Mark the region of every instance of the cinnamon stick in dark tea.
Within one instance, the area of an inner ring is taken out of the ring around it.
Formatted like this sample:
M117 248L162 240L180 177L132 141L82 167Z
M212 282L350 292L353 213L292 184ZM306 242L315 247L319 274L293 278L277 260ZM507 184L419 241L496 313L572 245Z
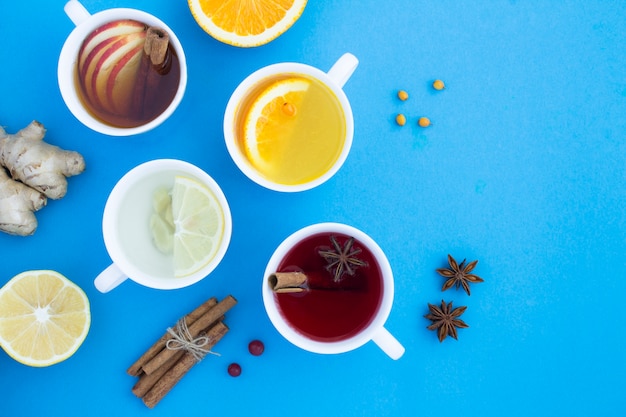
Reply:
M146 39L144 45L144 50L145 56L149 57L152 65L160 72L164 70L168 62L169 34L161 28L153 27L147 28Z
M160 28L154 27L149 27L146 32L146 37L143 50L144 52L142 56L134 89L132 106L133 114L137 117L142 117L154 112L153 106L157 102L156 97L160 94L159 85L161 81L161 76L169 71L171 64L171 52L169 48L169 36L167 32Z

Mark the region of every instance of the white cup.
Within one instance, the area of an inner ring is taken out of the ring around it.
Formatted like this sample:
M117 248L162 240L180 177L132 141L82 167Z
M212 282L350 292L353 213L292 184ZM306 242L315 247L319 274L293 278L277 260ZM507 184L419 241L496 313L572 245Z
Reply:
M128 136L146 132L160 125L175 111L181 101L185 91L187 82L187 66L183 48L175 34L165 23L156 17L140 10L125 8L112 8L91 15L78 0L69 0L63 9L76 26L65 41L60 54L58 64L58 83L63 100L73 115L83 124L94 131L111 136ZM161 114L151 121L140 126L127 128L117 127L107 124L93 116L84 106L77 91L76 73L78 53L82 43L89 34L106 23L122 19L130 19L161 28L168 33L170 44L174 49L179 61L180 69L180 78L177 92L169 105Z
M232 218L226 198L217 183L204 171L190 163L173 159L159 159L144 163L127 172L116 184L108 197L104 210L102 223L104 243L113 263L97 276L94 282L97 289L105 294L129 278L142 285L158 289L175 289L189 286L203 279L215 269L226 253L232 233ZM159 251L152 241L152 236L149 226L149 220L152 213L153 195L156 189L162 186L171 189L177 175L187 176L203 184L211 190L220 204L224 218L224 230L218 251L212 260L199 271L184 277L174 277L174 271L172 255L165 255Z
M224 136L228 152L237 166L249 179L266 188L277 191L286 192L294 192L307 190L315 187L327 181L337 172L346 160L352 144L354 128L354 122L351 106L342 88L349 79L358 65L358 59L353 55L347 52L335 63L327 73L314 67L300 63L287 62L270 65L256 71L243 80L232 94L226 108L224 118ZM265 81L283 75L302 75L314 78L318 80L329 88L339 101L345 117L345 141L341 153L331 168L322 175L308 182L294 185L278 183L261 175L248 159L238 143L237 133L237 124L241 122L242 105L251 94Z
M356 349L371 340L375 343L392 359L399 359L404 353L405 349L400 343L384 326L391 310L394 296L394 284L392 271L389 263L382 249L365 233L351 226L338 223L318 223L299 230L284 240L277 248L271 257L265 270L262 287L262 295L265 309L273 325L282 336L294 345L311 352L325 354L334 354L347 352ZM372 253L379 266L382 277L382 298L377 310L369 324L355 335L343 340L330 342L314 340L306 336L291 325L281 313L276 301L276 297L268 281L287 254L296 244L306 238L321 233L337 233L353 237Z

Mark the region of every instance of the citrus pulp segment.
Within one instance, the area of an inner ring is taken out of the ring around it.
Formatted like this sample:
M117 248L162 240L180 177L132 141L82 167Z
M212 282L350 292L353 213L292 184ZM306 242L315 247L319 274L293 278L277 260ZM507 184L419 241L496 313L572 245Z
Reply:
M182 176L176 176L172 194L172 209L175 228L173 253L175 277L182 277L191 275L204 267L211 262L217 253L224 234L225 222L223 210L217 198L209 188L194 179Z
M235 46L244 47L250 47L263 45L278 37L293 25L298 19L306 6L307 0L187 0L192 14L201 28L219 41Z
M251 163L261 170L266 171L268 166L276 162L277 158L285 154L286 140L291 136L289 132L294 130L297 119L297 114L305 95L311 84L310 80L303 78L288 78L276 82L263 91L252 104L244 122L244 150Z
M173 243L174 227L167 222L160 214L153 213L150 219L150 227L152 234L153 241L158 250L165 254L173 253Z
M89 330L91 319L89 302L84 292L75 284L57 272L48 270L26 271L14 277L0 289L0 344L7 353L17 361L30 366L40 367L47 366L60 362L70 357L84 341Z
M153 194L153 199L152 204L153 208L153 212L150 218L150 227L152 234L153 241L158 250L163 253L168 254L173 252L174 233L175 229L172 210L172 198L166 187L159 187Z

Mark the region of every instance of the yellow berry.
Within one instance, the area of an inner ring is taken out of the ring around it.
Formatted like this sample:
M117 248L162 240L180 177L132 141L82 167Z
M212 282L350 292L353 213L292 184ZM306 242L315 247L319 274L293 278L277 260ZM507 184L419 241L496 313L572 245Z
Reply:
M406 122L406 117L402 114L398 114L395 119L397 124L400 126L404 126Z
M443 90L445 87L445 85L443 81L438 79L433 82L433 88L436 90Z
M409 96L407 92L403 90L399 90L397 94L399 99L403 101L407 100Z
M431 123L429 118L425 117L420 117L418 120L418 125L425 128L426 127L430 126Z

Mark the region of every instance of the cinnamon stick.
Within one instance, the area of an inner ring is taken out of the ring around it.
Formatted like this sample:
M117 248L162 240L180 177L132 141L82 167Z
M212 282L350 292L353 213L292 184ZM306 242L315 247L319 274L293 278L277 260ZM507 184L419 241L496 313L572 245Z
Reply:
M171 334L169 332L165 332L165 334L156 342L134 363L128 368L127 373L132 376L140 376L142 372L142 366L155 357L160 351L164 349L167 341L171 338ZM184 316L185 320L189 327L208 311L217 304L217 298L212 297L200 305L191 312Z
M146 38L144 44L143 51L134 88L132 105L133 113L138 119L154 112L153 108L156 96L160 93L159 86L161 79L161 75L168 73L171 67L171 52L169 49L169 36L167 32L160 28L156 27L149 27L146 32Z
M275 272L268 277L268 284L274 293L295 293L307 291L316 291L320 290L331 291L361 291L365 290L367 285L366 281L357 276L344 275L343 279L339 281L334 281L332 276L317 272L311 272L307 273L301 272Z
M152 408L166 395L195 364L196 360L190 352L185 352L179 360L161 376L158 380L148 391L142 398L143 402L147 407ZM206 334L209 339L209 343L204 347L208 349L212 348L229 330L227 326L221 322L217 322Z
M208 328L211 324L215 322L237 303L237 301L232 295L228 295L200 317L192 324L188 326L191 337L195 338L203 331ZM142 366L142 370L147 374L153 373L173 356L178 351L165 348L163 349L146 363Z
M177 363L185 353L183 350L178 350L176 354L163 364L154 372L150 374L141 373L140 377L132 389L133 394L140 398L144 396L156 383L159 380L163 377L163 375Z
M308 288L307 283L307 276L301 272L277 272L270 275L268 279L268 283L273 291L279 293L301 292Z
M146 34L146 39L144 45L144 54L149 57L152 65L158 68L159 67L163 66L167 58L169 42L169 34L160 28L154 27L148 27Z
M150 374L142 373L138 381L132 389L133 394L140 398L144 396L183 356L186 351L182 349L180 349L156 370ZM221 323L223 317L218 320L217 323L202 331L199 336L211 337L206 333L209 333L211 329ZM209 350L211 346L215 345L219 339L216 342L209 339L206 345L202 346L203 349Z

